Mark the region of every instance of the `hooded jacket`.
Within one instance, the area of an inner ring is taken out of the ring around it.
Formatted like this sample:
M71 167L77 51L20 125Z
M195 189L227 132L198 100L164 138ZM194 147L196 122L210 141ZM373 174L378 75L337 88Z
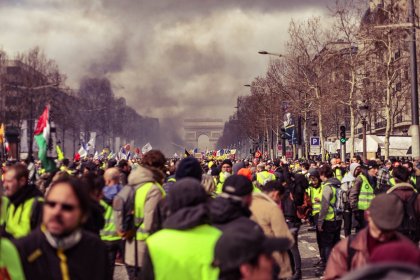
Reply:
M192 238L190 231L196 227L208 224L208 214L206 204L208 196L198 180L191 178L185 178L176 182L168 194L166 201L169 216L165 220L163 223L163 230L153 234L151 238L162 238L162 233L171 231L173 234L190 236ZM142 279L154 279L156 271L154 269L153 262L148 248L146 249L142 274ZM186 269L190 266L197 266L196 260L190 258L187 263L183 265L181 261L178 265L178 268L182 270ZM178 258L176 251L166 247L165 252L171 259ZM208 239L209 242L215 242L214 237L209 232ZM207 225L208 228L218 232L219 234L219 231ZM200 253L207 254L210 252L204 251ZM207 268L202 267L204 272ZM203 250L199 248L198 250Z
M252 213L248 207L242 206L240 202L237 202L227 198L217 197L209 202L209 216L211 224L223 232L234 224L239 223L249 223L256 224L250 220Z
M154 212L158 203L162 198L162 193L156 182L154 183L154 184L148 192L146 197L144 209L144 218L143 222L145 231L150 232L153 221ZM136 253L137 255L137 264L140 268L142 266L144 254L146 246L144 241L136 241L132 240L127 240L125 244L125 261L127 265L135 266ZM135 191L140 188L146 183L151 182L155 182L155 177L152 171L146 168L140 166L131 172L128 178L128 185L124 187L122 191L127 188L134 188ZM123 215L123 202L117 195L114 199L114 213L117 229L121 228ZM137 253L135 252L137 247Z
M290 232L285 220L283 213L280 207L268 196L264 193L253 193L253 201L251 205L251 210L253 214L251 218L256 222L257 222L267 236L281 238L287 238L293 243L293 237ZM281 269L279 276L278 274L279 279L284 279L288 278L292 276L292 271L289 256L287 252L282 252L280 253L274 253L274 258Z
M341 181L341 187L343 191L349 191L352 186L354 181L356 178L354 175L355 169L361 165L357 163L351 163L349 170L349 172L347 172Z

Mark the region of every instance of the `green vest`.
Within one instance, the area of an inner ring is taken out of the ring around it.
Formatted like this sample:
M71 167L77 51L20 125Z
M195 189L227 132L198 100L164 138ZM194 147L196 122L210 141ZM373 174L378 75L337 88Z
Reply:
M342 178L343 178L341 169L340 168L336 168L334 171L334 177L340 181L341 183Z
M321 186L317 188L312 187L308 188L310 189L310 196L312 204L312 215L314 216L319 213L321 209L322 191L322 186ZM316 203L315 198L319 198L319 202L317 202Z
M1 200L0 217L0 226L3 226L6 221L8 208L9 204L9 201L7 197L5 196L1 196Z
M410 177L410 181L413 186L416 187L416 177L417 176L413 175L411 176Z
M336 188L332 186L328 183L323 183L321 187L322 187L322 191L323 193L324 188L328 186L329 187L331 188L333 194L331 199L329 205L326 217L325 218L326 221L332 221L335 219L335 215L333 206L335 205L336 201ZM321 202L322 200L322 198L321 198ZM321 196L322 197L322 194L321 195Z
M102 240L107 241L112 241L121 240L121 238L117 233L115 222L114 223L113 207L105 202L105 201L101 200L100 202L101 206L105 209L104 217L105 221L105 224L103 228L100 232L100 236Z
M219 176L219 180L216 185L216 188L215 193L218 195L222 193L223 185L225 181L228 178L222 173L220 173Z
M367 210L369 207L371 202L375 196L374 191L374 189L370 184L367 178L363 175L359 175L362 180L362 184L358 198L357 209L360 210Z
M200 279L203 280L214 280L218 279L219 270L215 268L211 264L214 257L214 247L221 234L219 230L209 225L201 225L194 228L186 230L163 229L149 237L146 241L153 265L154 273L154 279L159 280L173 279L192 280Z
M137 227L136 240L145 240L150 235L144 228L144 211L147 195L151 188L155 185L159 188L161 192L163 198L165 195L165 191L159 183L153 182L147 182L142 185L136 190L134 202L134 216L135 226Z
M14 204L10 203L7 213L6 224L6 228L5 230L15 238L19 238L23 237L27 235L31 232L31 217L34 206L35 200L36 199L41 202L42 198L32 198L27 200L16 208Z
M270 181L274 181L275 179L275 175L270 173L267 171L263 171L256 174L256 178L259 185L263 186L264 185L268 182Z
M253 183L252 182L253 188L253 193L261 193L261 190Z
M4 268L12 280L25 280L25 275L24 275L19 255L15 247L9 240L5 238L1 238L0 243L0 269L3 270Z

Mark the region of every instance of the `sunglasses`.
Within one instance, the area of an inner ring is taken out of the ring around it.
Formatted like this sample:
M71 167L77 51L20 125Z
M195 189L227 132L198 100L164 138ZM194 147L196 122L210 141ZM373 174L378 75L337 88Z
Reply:
M72 212L76 207L75 205L64 203L60 203L55 201L47 200L44 202L46 206L53 209L54 208L58 205L60 205L61 210L67 212Z

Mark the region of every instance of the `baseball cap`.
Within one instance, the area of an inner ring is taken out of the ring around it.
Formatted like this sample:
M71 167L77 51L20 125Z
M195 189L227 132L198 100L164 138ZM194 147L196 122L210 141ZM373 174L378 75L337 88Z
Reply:
M378 228L382 230L389 231L395 230L401 225L403 218L403 204L397 196L393 194L379 194L373 199L369 208L369 212L372 219L374 223Z
M311 176L315 177L320 178L320 175L318 170L314 168L312 168L308 170L309 177L310 176Z
M293 242L287 238L277 238L267 237L262 230L257 224L249 222L243 222L237 223L226 229L216 244L215 248L213 266L220 268L221 274L238 269L241 264L248 262L259 256L261 253L270 254L276 251L287 251L292 246Z
M367 162L367 167L369 171L369 169L378 168L379 166L376 161L372 160L370 160Z
M225 181L223 185L222 190L223 194L230 196L235 196L240 197L248 195L252 193L253 189L252 182L249 180L244 176L240 175L230 175Z

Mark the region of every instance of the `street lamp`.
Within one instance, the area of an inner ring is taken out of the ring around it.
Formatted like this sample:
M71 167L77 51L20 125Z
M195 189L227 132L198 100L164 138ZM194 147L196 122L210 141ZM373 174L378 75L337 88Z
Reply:
M362 126L363 144L363 158L366 162L367 154L367 148L366 129L366 119L368 115L369 111L369 107L366 101L362 101L358 108L362 121Z
M258 51L259 54L266 55L270 55L280 57L284 57L284 55L276 53L273 53L265 51Z

